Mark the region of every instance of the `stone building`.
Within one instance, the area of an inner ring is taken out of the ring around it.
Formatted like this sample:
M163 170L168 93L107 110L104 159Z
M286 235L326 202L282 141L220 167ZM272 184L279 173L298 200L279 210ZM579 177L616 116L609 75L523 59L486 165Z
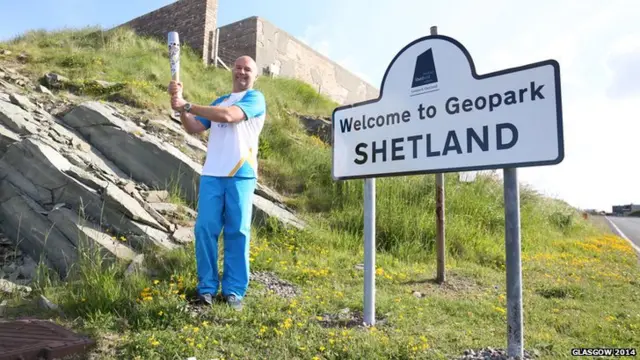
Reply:
M130 27L142 35L161 37L165 42L169 31L178 31L182 44L187 44L201 55L205 64L216 64L216 57L229 66L239 55L249 55L255 59L261 74L265 75L291 77L307 82L317 90L340 104L350 103L372 99L378 96L379 90L336 63L263 18L255 16L244 19L219 27L217 23L218 5L217 0L179 0L171 4L155 10L120 25Z
M187 44L202 55L203 62L212 64L215 43L214 38L216 27L218 4L217 0L179 0L173 3L138 17L118 26L119 27L128 26L141 35L158 37L166 41L168 32L176 30L179 34L181 44Z

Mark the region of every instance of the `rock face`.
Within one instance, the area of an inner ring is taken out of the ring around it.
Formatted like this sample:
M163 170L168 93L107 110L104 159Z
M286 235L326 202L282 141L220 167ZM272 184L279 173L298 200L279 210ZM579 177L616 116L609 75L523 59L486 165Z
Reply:
M314 135L321 139L325 143L332 144L332 127L330 119L321 118L317 117L311 117L298 114L295 114L298 118L308 134L310 135Z
M12 241L7 238L3 233L0 233L0 278L18 285L28 284L37 276L37 263L30 257L14 245Z
M0 233L5 245L9 241L23 255L0 274L9 281L32 278L36 263L41 261L64 277L69 274L81 251L95 251L104 259L134 261L143 249L169 250L193 241L193 228L197 214L195 207L189 208L185 204L197 203L199 181L202 165L193 158L204 155L207 146L169 121L159 120L139 125L114 106L94 101L80 102L54 116L65 105L41 85L34 86L35 91L26 96L18 87L0 84ZM303 228L305 224L283 205L279 195L262 185L258 185L254 202L254 222L261 225L267 218L275 218L287 225ZM54 84L56 79L50 75L46 78ZM187 155L182 150L193 152L198 156ZM185 203L174 203L179 196Z
M183 189L187 201L195 203L197 199L198 184L202 166L191 159L171 144L163 143L156 137L152 135L147 135L143 129L132 122L117 116L117 111L97 102L87 102L76 107L63 117L63 121L81 134L98 150L116 165L135 180L145 184L152 188L165 188L172 185Z

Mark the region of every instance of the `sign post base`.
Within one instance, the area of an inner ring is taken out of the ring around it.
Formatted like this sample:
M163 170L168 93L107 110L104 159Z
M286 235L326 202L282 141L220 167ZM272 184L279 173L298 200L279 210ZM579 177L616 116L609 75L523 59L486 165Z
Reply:
M376 255L375 234L376 206L375 202L376 196L375 178L367 178L364 183L364 275L364 323L369 326L375 325L375 259Z

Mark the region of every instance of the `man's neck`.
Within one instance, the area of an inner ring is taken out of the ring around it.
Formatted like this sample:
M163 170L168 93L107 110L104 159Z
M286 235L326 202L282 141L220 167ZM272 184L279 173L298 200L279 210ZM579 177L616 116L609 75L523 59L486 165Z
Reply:
M232 93L237 94L235 93L240 93L248 91L251 88L241 89L235 89L235 87L232 91Z

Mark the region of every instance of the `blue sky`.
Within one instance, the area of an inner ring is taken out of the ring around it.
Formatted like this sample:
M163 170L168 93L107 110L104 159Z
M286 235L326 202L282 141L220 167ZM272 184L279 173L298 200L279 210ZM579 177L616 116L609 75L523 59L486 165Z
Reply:
M4 41L16 34L20 34L25 30L34 28L55 29L66 27L80 27L90 25L95 25L107 28L123 23L131 19L161 7L175 2L175 0L59 0L32 0L22 1L0 0L0 9L2 9L3 19L0 23L0 41ZM219 0L219 8L218 21L222 25L247 17L257 15L263 16L291 32L300 34L304 32L313 14L327 9L320 6L321 2L315 1L304 2L289 0L243 0L241 4L237 1ZM289 16L282 11L284 7L298 16Z
M428 34L430 25L437 25L440 33L454 37L467 47L473 57L478 73L484 73L552 58L558 60L561 67L566 158L563 163L555 166L521 169L519 179L550 195L560 197L578 207L610 209L612 204L635 202L640 204L640 167L637 160L638 147L632 144L640 139L640 23L636 20L640 11L640 2L633 0L543 0L532 2L501 0L474 1L470 0L396 0L392 1L372 0L250 0L240 1L220 0L218 22L222 25L250 16L259 15L292 34L378 87L389 62L402 47L414 39ZM36 0L20 1L0 0L2 19L0 23L0 40L5 40L28 29L38 28L51 29L92 25L111 27L174 1L170 0L114 0L108 6L104 0Z

